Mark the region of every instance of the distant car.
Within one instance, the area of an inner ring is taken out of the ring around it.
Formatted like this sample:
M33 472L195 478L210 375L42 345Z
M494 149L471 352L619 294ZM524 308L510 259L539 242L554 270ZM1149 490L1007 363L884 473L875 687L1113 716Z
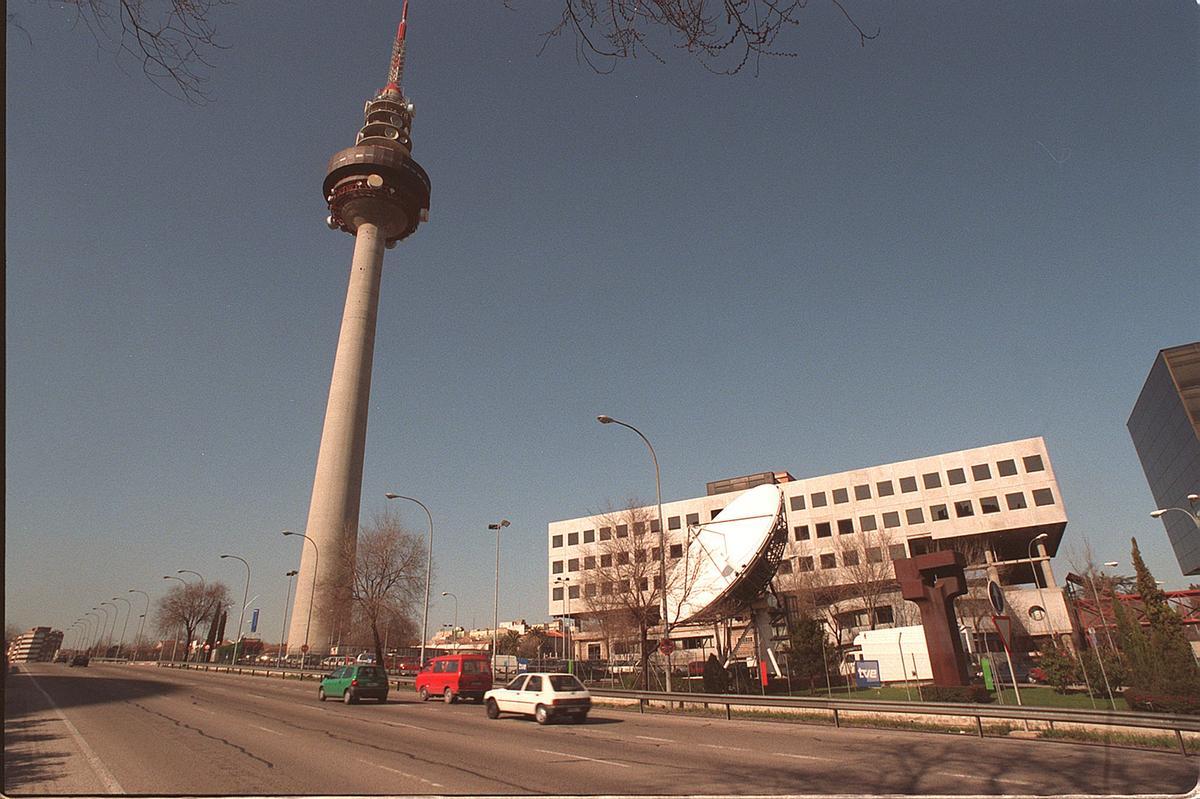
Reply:
M532 715L538 724L546 724L558 718L568 717L577 722L585 721L591 706L590 693L574 675L563 673L532 673L517 676L503 688L488 691L484 698L487 716L495 720L503 712Z
M438 695L449 705L461 698L472 698L479 702L494 684L488 656L476 653L441 656L434 658L416 676L414 686L421 699L425 700Z
M360 654L355 658L355 662L361 664L374 664L376 661L375 655L372 653L365 652Z
M318 690L318 699L323 702L328 698L340 698L346 704L356 703L363 698L373 698L381 702L386 702L389 690L389 684L386 673L383 669L373 665L356 665L340 666L321 680Z
M59 663L66 663L70 660L68 654L64 653L60 653L55 656L54 662Z
M69 662L70 667L80 666L85 667L89 665L89 656L85 654L75 654Z

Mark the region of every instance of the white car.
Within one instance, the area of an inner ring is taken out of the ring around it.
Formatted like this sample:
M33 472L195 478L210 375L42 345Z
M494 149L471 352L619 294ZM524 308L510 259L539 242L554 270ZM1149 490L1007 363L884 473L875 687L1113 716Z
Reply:
M566 673L531 673L519 675L502 688L489 690L483 695L488 718L496 719L503 712L532 715L539 724L545 724L557 718L568 717L577 722L584 722L591 707L590 693L574 675Z

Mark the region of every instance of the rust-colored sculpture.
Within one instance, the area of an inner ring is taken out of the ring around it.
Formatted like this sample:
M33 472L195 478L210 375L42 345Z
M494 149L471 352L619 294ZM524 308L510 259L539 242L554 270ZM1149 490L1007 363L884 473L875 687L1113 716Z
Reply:
M953 599L968 592L964 572L965 560L961 554L953 551L939 551L908 558L894 560L893 564L903 597L916 603L919 607L927 643L934 683L940 686L961 686L969 683L964 655L953 605Z

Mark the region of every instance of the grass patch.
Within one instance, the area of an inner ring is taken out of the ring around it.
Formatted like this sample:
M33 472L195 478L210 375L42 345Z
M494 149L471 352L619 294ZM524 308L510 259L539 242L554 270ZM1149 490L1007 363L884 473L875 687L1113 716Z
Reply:
M1134 733L1118 731L1103 731L1057 727L1040 731L1040 738L1142 748L1166 750L1178 752L1179 747L1177 738L1173 735L1165 735L1158 733ZM1200 754L1200 739L1193 736L1184 735L1184 747L1188 754Z

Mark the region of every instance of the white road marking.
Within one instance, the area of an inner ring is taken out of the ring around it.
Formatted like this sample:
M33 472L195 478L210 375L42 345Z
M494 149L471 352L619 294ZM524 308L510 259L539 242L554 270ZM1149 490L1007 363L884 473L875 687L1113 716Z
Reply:
M594 758L578 755L547 750L541 750L539 749L535 752L571 758L626 768L631 767L627 764L624 764L611 761Z
M637 735L636 738L647 740L660 742L675 743L675 740L655 737L649 736Z
M440 784L409 773L404 772L384 765L367 760L360 759L359 762L370 765L409 778L414 779L431 786L440 788L445 787Z
M193 709L210 714L216 715L216 711L211 710L200 706L196 704L193 704Z
M1024 785L1029 785L1036 784L1031 782L1007 777L989 777L978 774L970 774L940 771L937 774L945 776L968 780L989 779L995 779L999 782L1012 783Z
M751 751L750 749L737 747L733 747L721 745L705 744L698 744L698 746L708 748L732 751Z
M389 726L403 727L427 732L431 732L431 730L427 728L416 725L399 722L385 721L383 723Z
M113 776L101 760L87 743L79 732L34 678L32 674L26 670L25 675L45 698L73 738L80 750L98 778L105 787L108 793L121 794L127 793Z
M828 761L830 758L789 753L772 753L773 756L805 760Z
M252 693L248 693L248 695L254 697L264 699L268 699L269 697L260 694Z
M278 731L263 727L255 725L248 725L254 728L266 732L278 735L284 735L284 733Z

